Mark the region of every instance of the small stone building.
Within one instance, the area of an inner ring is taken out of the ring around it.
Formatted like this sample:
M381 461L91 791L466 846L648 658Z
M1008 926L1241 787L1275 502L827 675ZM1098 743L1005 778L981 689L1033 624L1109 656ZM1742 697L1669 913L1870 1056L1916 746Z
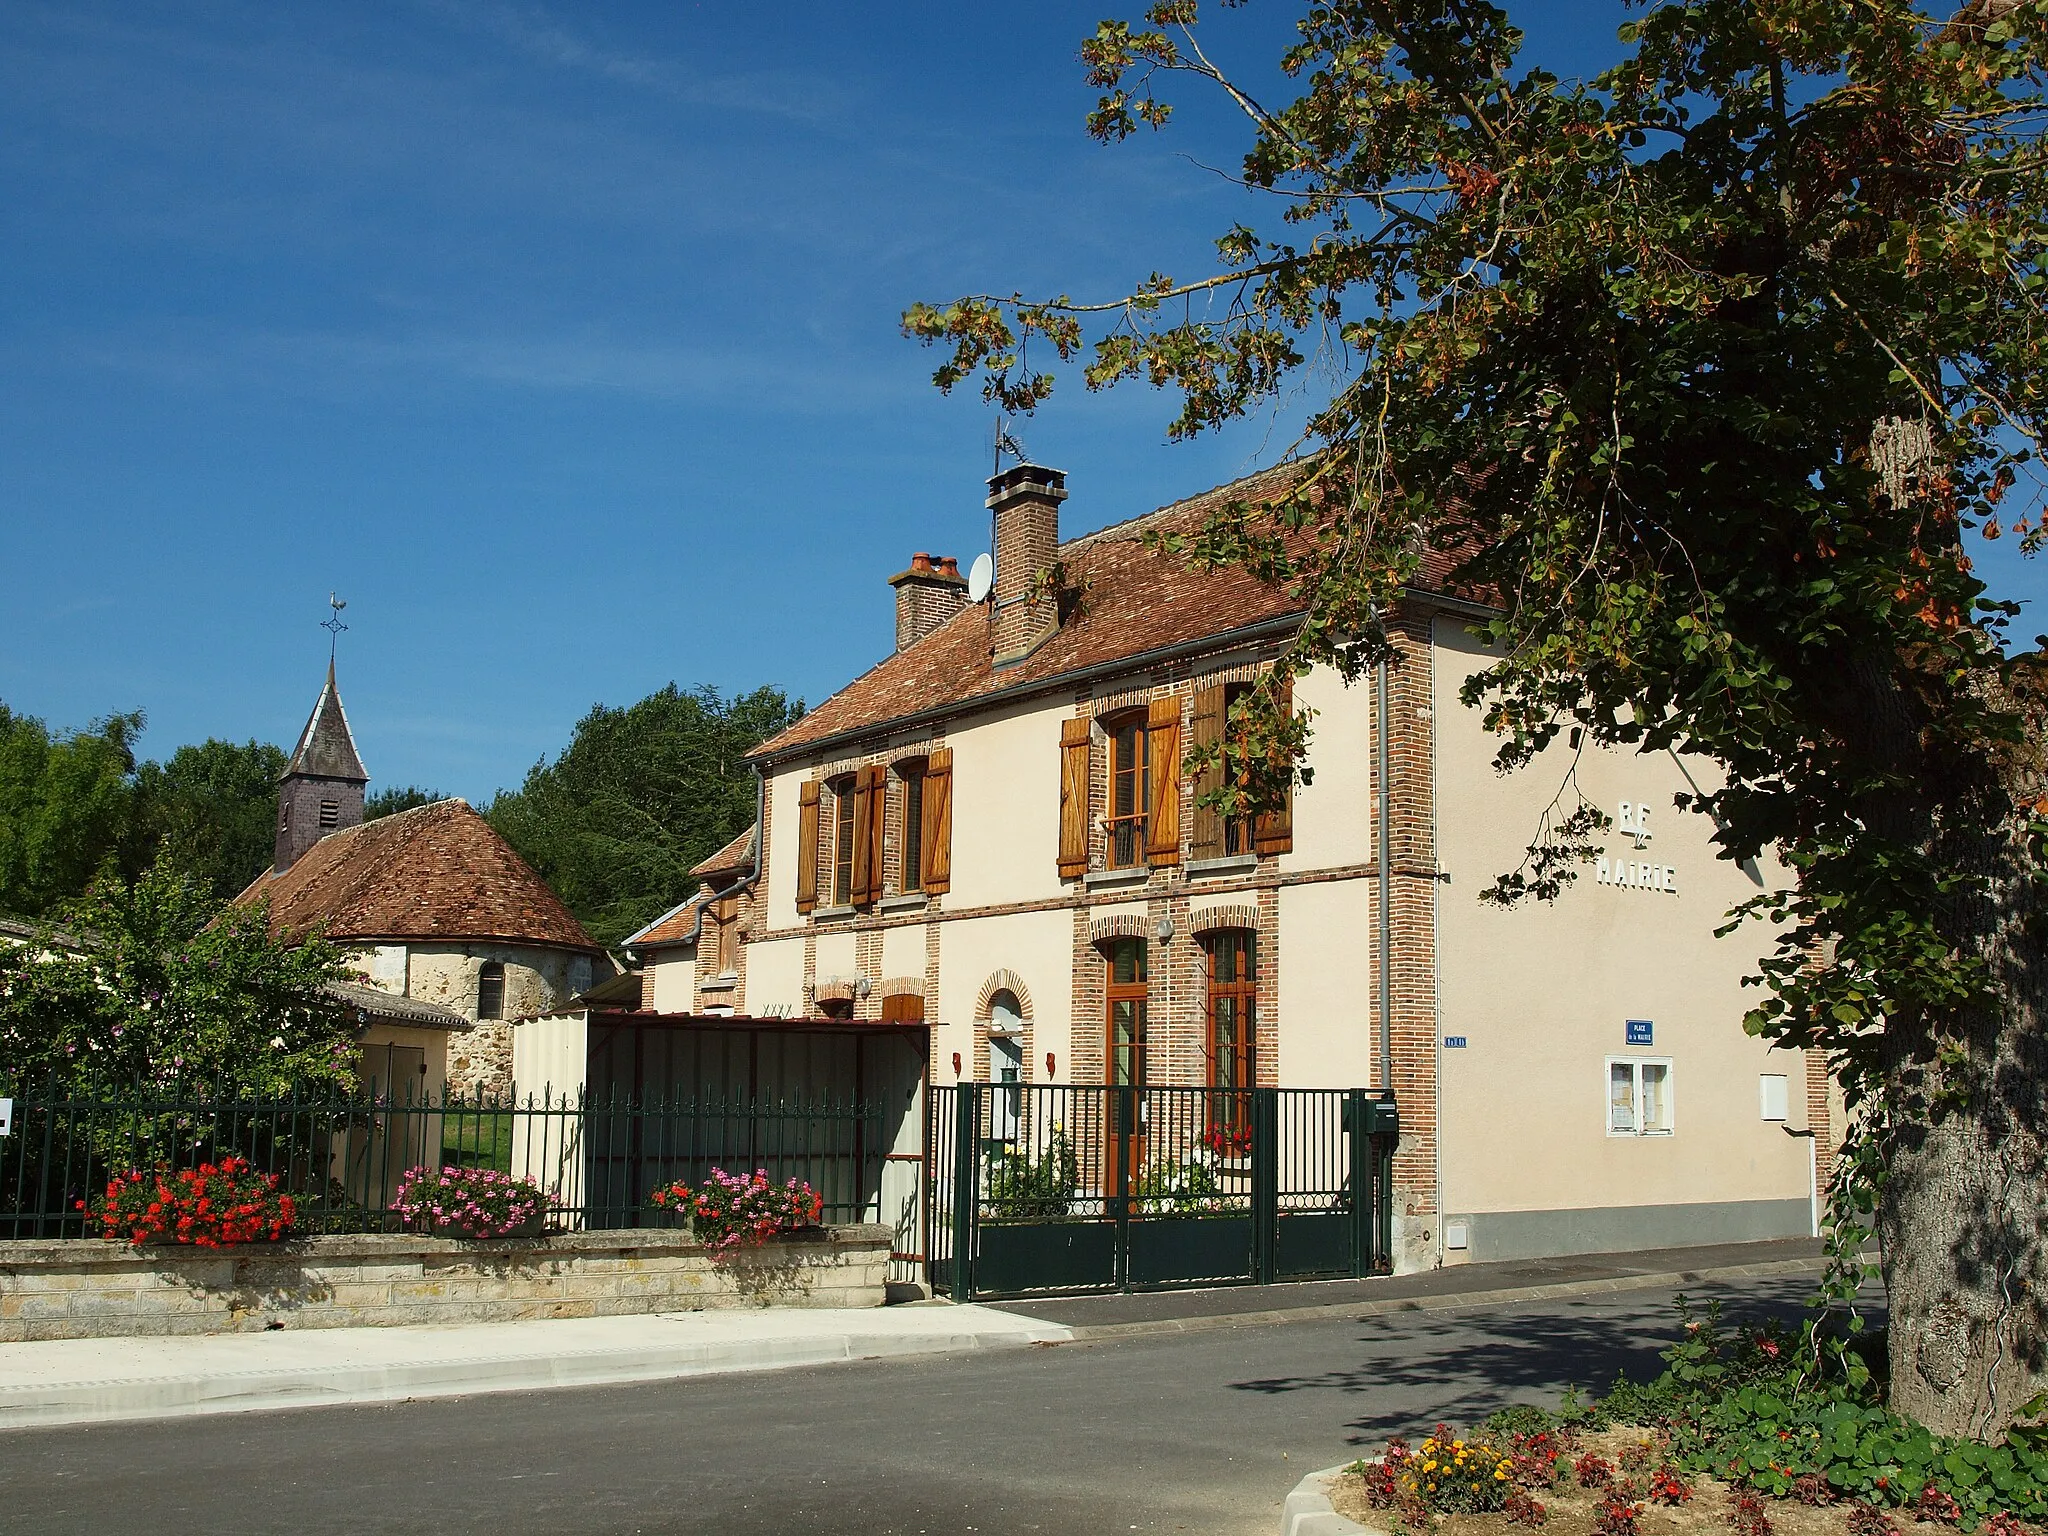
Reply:
M276 863L235 898L240 905L267 899L273 932L306 933L322 927L327 938L355 952L366 985L377 992L461 1016L475 1027L446 1035L446 1080L450 1090L494 1096L512 1089L512 1019L556 1010L616 969L557 896L476 810L458 798L363 821L365 774L355 749L330 666L325 686L281 781ZM365 1059L364 1071L386 1082L414 1068L411 1059Z

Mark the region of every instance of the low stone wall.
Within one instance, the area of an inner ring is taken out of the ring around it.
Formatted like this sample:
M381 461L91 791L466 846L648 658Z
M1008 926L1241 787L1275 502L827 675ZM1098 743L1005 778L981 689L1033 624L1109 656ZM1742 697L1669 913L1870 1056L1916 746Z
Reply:
M292 1328L458 1324L763 1306L860 1307L883 1305L892 1233L885 1226L856 1224L717 1256L684 1232L657 1230L578 1232L542 1239L467 1242L405 1235L349 1235L219 1249L165 1245L140 1248L87 1239L0 1242L0 1342L110 1336L200 1334Z

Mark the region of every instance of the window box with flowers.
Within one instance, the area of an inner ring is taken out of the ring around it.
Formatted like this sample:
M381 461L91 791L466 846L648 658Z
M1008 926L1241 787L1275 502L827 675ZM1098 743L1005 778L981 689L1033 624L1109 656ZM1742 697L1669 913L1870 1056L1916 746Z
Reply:
M476 1240L542 1236L555 1200L534 1181L487 1168L415 1166L404 1173L391 1205L409 1231L431 1236Z

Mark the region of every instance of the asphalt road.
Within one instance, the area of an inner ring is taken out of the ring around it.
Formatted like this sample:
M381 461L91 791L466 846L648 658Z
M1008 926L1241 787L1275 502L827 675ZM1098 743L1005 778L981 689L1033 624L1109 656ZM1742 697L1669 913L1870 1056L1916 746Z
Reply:
M1647 1375L1674 1326L1670 1292L1645 1291L1474 1311L1308 1321L1093 1341L1013 1352L889 1361L657 1384L0 1433L0 1530L6 1536L87 1533L127 1536L229 1536L246 1532L449 1533L716 1532L723 1536L934 1536L1117 1532L1271 1536L1282 1498L1302 1474L1352 1458L1393 1434L1443 1419L1467 1424L1509 1401L1551 1401L1564 1386L1605 1384L1620 1369ZM1737 1314L1795 1311L1813 1282L1800 1276L1712 1288Z

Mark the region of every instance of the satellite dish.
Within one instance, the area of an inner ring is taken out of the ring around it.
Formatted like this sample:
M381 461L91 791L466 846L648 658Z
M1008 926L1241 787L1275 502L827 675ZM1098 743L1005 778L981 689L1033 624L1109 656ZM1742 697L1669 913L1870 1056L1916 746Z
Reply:
M991 555L985 552L976 557L971 566L968 579L968 594L971 602L978 604L987 598L992 587L993 573L993 563Z

